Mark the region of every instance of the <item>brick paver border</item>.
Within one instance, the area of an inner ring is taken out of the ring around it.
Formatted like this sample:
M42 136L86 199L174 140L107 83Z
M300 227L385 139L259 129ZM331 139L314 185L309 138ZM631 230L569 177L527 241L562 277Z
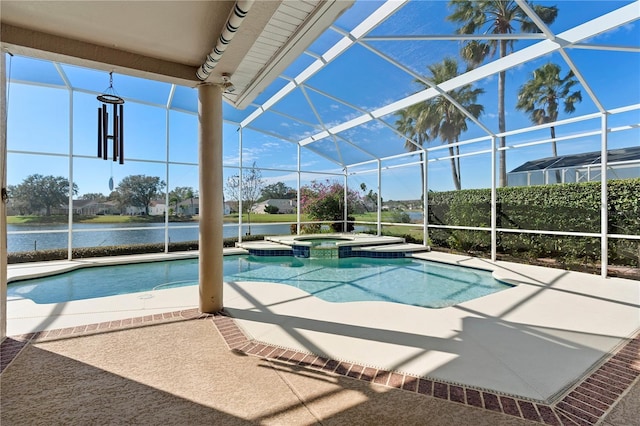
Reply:
M602 419L640 376L640 332L631 338L555 401L549 404L500 394L494 391L469 387L459 384L448 383L426 377L418 377L398 372L383 370L354 363L330 359L312 354L275 346L248 338L232 318L223 313L213 315L200 313L196 308L186 310L46 331L5 338L0 347L0 375L29 343L48 340L155 324L163 322L211 319L230 350L270 360L274 360L385 386L496 412L549 425L595 425Z

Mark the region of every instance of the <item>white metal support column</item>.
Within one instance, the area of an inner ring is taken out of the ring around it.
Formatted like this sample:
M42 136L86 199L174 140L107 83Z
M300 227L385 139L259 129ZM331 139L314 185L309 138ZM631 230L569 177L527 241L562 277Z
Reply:
M297 208L297 225L296 227L297 231L297 235L301 235L301 148L300 144L297 144L297 200L296 204Z
M496 177L496 152L497 137L492 137L491 152L491 223L491 260L496 262L497 256L497 200Z
M422 157L423 161L421 165L423 172L423 187L422 191L423 195L423 244L426 248L428 245L428 240L429 236L428 227L429 223L428 218L428 157L428 152L424 148L422 151Z
M382 236L382 227L381 223L382 219L382 209L381 186L381 179L382 181L381 172L381 160L377 159L378 170L377 183L377 236Z
M219 86L209 85L202 85L198 87L199 153L199 190L200 194L199 207L200 218L199 223L199 303L200 311L204 313L214 313L220 311L223 307L223 214L222 191L223 187L222 150L222 90Z
M607 169L608 155L607 149L608 145L608 134L607 130L608 124L608 116L606 112L602 114L601 123L601 275L603 278L607 277L608 263L608 184L607 179L608 173Z
M73 170L73 134L74 136L73 127L73 90L69 88L69 109L68 107L69 115L68 121L69 131L69 142L68 175L69 188L68 197L68 204L69 208L68 213L68 230L67 234L68 236L67 259L72 261L73 255L73 201L74 193L73 189L74 185Z
M6 198L5 200L6 182L7 148L7 88L6 65L6 54L0 51L0 187L2 190L2 197L0 200L0 343L6 337L7 327L7 241L7 237Z
M242 201L243 189L243 138L242 125L239 131L238 147L239 145L239 159L238 182L238 219L238 242L241 243L243 235L243 218L242 209L243 205Z
M170 149L170 123L169 104L165 108L165 171L166 187L165 191L164 234L164 252L169 253L169 223L170 201L169 197L170 177L169 163ZM178 206L176 206L176 212L173 213L177 215ZM172 93L174 89L176 87L172 86Z
M344 171L344 181L343 196L344 200L343 215L343 232L347 232L348 228L348 188L347 169L345 166Z

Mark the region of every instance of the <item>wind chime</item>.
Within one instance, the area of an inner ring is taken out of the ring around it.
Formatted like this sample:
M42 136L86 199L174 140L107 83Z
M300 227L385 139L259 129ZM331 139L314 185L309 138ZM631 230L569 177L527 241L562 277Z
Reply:
M114 162L119 161L120 164L124 164L124 118L123 109L124 99L117 95L113 87L113 81L112 72L109 72L110 84L103 94L97 96L97 100L103 104L98 107L98 138L97 157L106 160L108 159L109 146L108 141L112 140L112 158ZM108 109L108 104L113 105L112 114L112 133L109 134L110 123Z

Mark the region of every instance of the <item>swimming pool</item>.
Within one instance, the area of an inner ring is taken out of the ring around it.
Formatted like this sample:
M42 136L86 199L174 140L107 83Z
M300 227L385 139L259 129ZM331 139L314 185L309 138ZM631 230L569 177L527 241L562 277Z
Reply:
M442 308L506 289L512 286L493 279L491 272L408 258L400 259L344 258L334 259L302 259L290 256L258 257L243 255L224 256L224 281L255 281L279 283L293 286L328 302L385 301L432 308ZM198 284L198 259L187 259L111 266L91 267L42 278L13 282L8 285L8 297L28 298L39 304L54 303L132 293L158 290Z

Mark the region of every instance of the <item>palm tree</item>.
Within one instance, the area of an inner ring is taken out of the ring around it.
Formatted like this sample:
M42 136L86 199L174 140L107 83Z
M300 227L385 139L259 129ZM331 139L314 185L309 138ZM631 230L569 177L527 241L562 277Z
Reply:
M446 19L463 24L457 31L458 34L490 33L495 34L509 34L515 31L514 24L519 23L520 31L529 33L540 31L537 27L518 5L514 0L450 0L449 5L454 8L453 13ZM498 50L500 58L507 56L507 51L513 49L514 40L499 39L485 42L476 40L465 43L460 54L470 67L475 67L483 63L485 59L494 55ZM498 119L499 133L506 132L505 115L505 71L500 71L498 78ZM548 7L533 5L533 9L545 24L553 23L557 15L557 6ZM499 155L499 185L504 187L507 183L505 151L500 150ZM499 147L504 148L506 144L506 139L503 135L499 142Z
M438 96L398 112L401 119L396 122L397 129L407 135L411 135L413 140L417 141L421 145L426 141L431 141L440 138L443 143L451 145L457 143L461 134L467 130L467 115L445 96ZM483 112L483 106L475 103L478 96L484 92L483 88L473 89L471 85L466 85L448 93L449 97L463 108L471 115L476 118ZM432 75L426 78L433 84L439 84L458 76L458 62L452 58L447 58L441 63L430 65L428 69ZM449 146L453 181L456 189L461 189L461 182L459 152L459 147ZM425 87L429 85L421 80L416 81ZM399 122L403 127L398 126Z
M405 109L395 112L398 117L395 123L396 129L406 137L404 146L407 151L414 152L421 148L426 140L425 135L417 133L415 122L418 112L415 104ZM422 166L423 158L423 151L421 150L419 154L420 158L421 189L423 203L424 201L424 167Z
M558 119L558 102L563 100L565 113L569 114L575 111L575 103L581 102L582 96L579 90L572 92L572 88L578 83L571 70L562 78L560 78L560 65L548 63L534 70L532 79L525 83L519 90L516 108L529 114L531 121L535 124L553 123ZM554 157L558 157L556 141L555 127L551 125L550 130L552 142L552 153ZM557 182L561 181L560 172L556 171Z

